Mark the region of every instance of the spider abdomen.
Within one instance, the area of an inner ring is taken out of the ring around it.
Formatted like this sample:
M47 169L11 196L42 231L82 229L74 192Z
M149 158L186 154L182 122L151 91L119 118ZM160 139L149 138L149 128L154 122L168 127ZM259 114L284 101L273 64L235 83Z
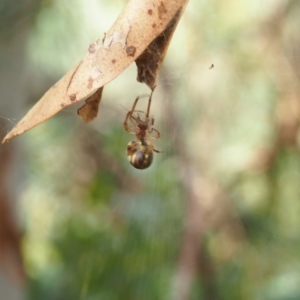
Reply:
M148 168L151 164L153 160L153 152L151 143L143 140L141 141L132 141L128 143L127 148L127 155L128 159L132 166L133 166L138 169L144 169Z

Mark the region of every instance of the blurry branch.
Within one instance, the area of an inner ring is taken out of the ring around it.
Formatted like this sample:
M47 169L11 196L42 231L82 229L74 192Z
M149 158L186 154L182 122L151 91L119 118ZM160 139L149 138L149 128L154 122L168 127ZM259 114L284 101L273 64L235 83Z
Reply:
M0 79L0 89L1 93L0 110L2 116L16 116L21 113L26 97L24 94L25 77L29 75L25 72L26 53L26 43L30 27L40 3L38 0L26 0L22 1L14 0L6 0L1 2L0 7ZM20 166L17 162L19 156L22 149L22 145L13 143L4 147L0 144L0 264L1 270L11 281L14 286L14 290L6 283L0 282L0 286L5 288L0 290L0 299L9 299L14 296L18 288L20 295L23 291L22 286L26 280L26 276L22 258L22 235L17 218L19 214L16 210L19 206L17 204L18 202L20 179L16 174L20 174ZM4 132L3 128L7 126L3 120L0 120L0 128L2 128L0 135L3 139Z
M300 111L300 95L299 78L297 74L299 70L299 53L289 53L290 48L285 44L285 40L283 36L283 29L287 22L290 22L288 16L295 4L297 3L299 8L299 1L287 1L284 7L280 7L279 12L273 16L267 23L276 24L277 31L270 31L266 37L270 42L270 50L274 54L270 56L273 69L273 75L279 92L280 98L277 104L277 119L278 133L277 142L278 146L297 146L297 135L299 131ZM296 36L289 39L287 39L290 45L296 44L300 45L300 39L297 32Z
M170 134L174 131L173 142L174 155L177 156L180 163L178 172L180 172L185 196L186 208L185 222L181 249L176 276L172 293L174 294L172 299L181 300L189 300L192 285L196 275L200 273L201 250L202 250L204 234L204 213L201 198L197 194L195 188L196 179L199 175L196 172L195 167L190 160L186 151L184 139L176 111L173 102L169 100L174 98L174 91L171 85L162 85L163 89L163 98L166 98L164 110L168 112L167 130ZM166 67L162 71L167 72Z
M225 246L221 255L224 259L229 259L237 249L240 243L244 238L244 231L239 221L233 221L232 208L225 193L222 190L217 183L207 177L203 172L202 168L196 162L192 160L186 148L186 141L180 126L179 117L174 105L174 101L169 101L175 97L173 85L167 84L162 85L163 91L163 98L165 98L165 106L164 111L168 111L167 130L173 138L172 143L175 155L179 164L179 172L181 175L182 183L185 196L186 206L185 226L183 234L182 244L174 286L174 295L173 299L180 300L186 300L190 298L191 290L194 279L199 275L202 281L205 295L204 299L218 299L218 297L215 280L214 267L207 255L205 248L204 239L207 232L217 229L225 229L228 237L232 242L231 253L226 253ZM208 167L212 163L207 156L207 163ZM167 72L166 67L163 72Z
M0 176L0 265L5 273L16 285L20 285L24 284L26 277L22 260L21 247L21 233L18 228L12 203L10 186L14 187L12 183L8 183L9 178L11 178L12 168L16 152L15 145L10 145L10 147L0 147L0 171L1 169Z
M298 138L300 123L300 92L299 69L300 65L299 60L299 53L293 49L300 49L300 39L297 32L292 36L285 36L288 34L284 30L288 23L294 21L289 18L289 14L296 8L300 11L300 5L299 1L283 1L277 9L265 23L265 26L270 30L265 30L260 38L268 41L268 53L267 62L270 66L272 76L278 91L279 98L277 100L277 105L274 118L275 126L275 136L273 146L262 147L256 154L251 164L250 168L259 168L269 170L273 165L281 149L288 147L299 149Z

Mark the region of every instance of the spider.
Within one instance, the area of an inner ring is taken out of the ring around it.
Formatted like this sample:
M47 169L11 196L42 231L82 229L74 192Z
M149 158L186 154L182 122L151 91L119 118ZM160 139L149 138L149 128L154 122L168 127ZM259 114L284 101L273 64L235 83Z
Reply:
M141 120L139 113L145 113L141 111L135 110L135 108L139 99L145 97L149 97L146 95L138 96L135 100L131 110L127 114L123 126L128 133L136 135L137 140L129 142L127 146L127 153L128 159L132 166L138 169L144 169L148 168L151 164L153 160L153 151L159 153L163 153L155 149L153 145L149 140L149 138L159 139L160 135L159 131L152 127L154 124L154 118L149 117L152 96L153 90L149 98L147 111L145 115L145 120ZM134 126L133 131L132 130L127 123L129 119ZM152 131L156 133L156 136L151 136ZM133 114L136 113L136 115Z

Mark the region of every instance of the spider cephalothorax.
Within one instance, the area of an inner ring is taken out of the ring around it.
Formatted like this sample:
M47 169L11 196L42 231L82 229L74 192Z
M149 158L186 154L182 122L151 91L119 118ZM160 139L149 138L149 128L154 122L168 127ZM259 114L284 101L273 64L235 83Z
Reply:
M150 108L151 104L152 92L149 98L147 111L145 116L145 120L142 120L138 114L143 112L135 110L135 108L139 99L146 96L140 96L135 99L132 109L127 113L125 120L123 125L126 131L131 134L135 134L137 138L137 141L131 141L127 146L127 155L130 162L135 168L140 169L144 169L148 168L151 164L153 160L153 152L162 153L155 149L153 145L149 140L149 138L153 138L157 139L160 137L160 133L152 127L154 123L154 118L149 118ZM134 126L133 131L129 128L127 123L129 119ZM156 136L151 136L152 131L156 133ZM133 114L136 113L136 115Z

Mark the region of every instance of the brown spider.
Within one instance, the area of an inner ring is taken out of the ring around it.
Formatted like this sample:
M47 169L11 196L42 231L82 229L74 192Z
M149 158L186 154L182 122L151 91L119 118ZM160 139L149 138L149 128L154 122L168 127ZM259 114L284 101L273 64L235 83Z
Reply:
M139 113L145 113L141 111L135 110L138 100L143 97L148 97L148 95L138 96L135 100L132 108L127 114L123 126L128 133L136 135L137 141L131 141L127 146L127 154L129 161L131 165L138 169L144 169L148 168L151 164L153 160L153 151L159 153L163 153L155 149L153 145L149 140L149 138L159 139L160 133L156 129L152 127L154 124L154 118L149 117L152 96L153 90L149 98L147 112L145 116L145 120L140 119ZM128 120L130 120L134 126L133 131L130 128L127 123ZM151 132L156 132L156 136L151 136ZM137 113L135 116L134 113Z

